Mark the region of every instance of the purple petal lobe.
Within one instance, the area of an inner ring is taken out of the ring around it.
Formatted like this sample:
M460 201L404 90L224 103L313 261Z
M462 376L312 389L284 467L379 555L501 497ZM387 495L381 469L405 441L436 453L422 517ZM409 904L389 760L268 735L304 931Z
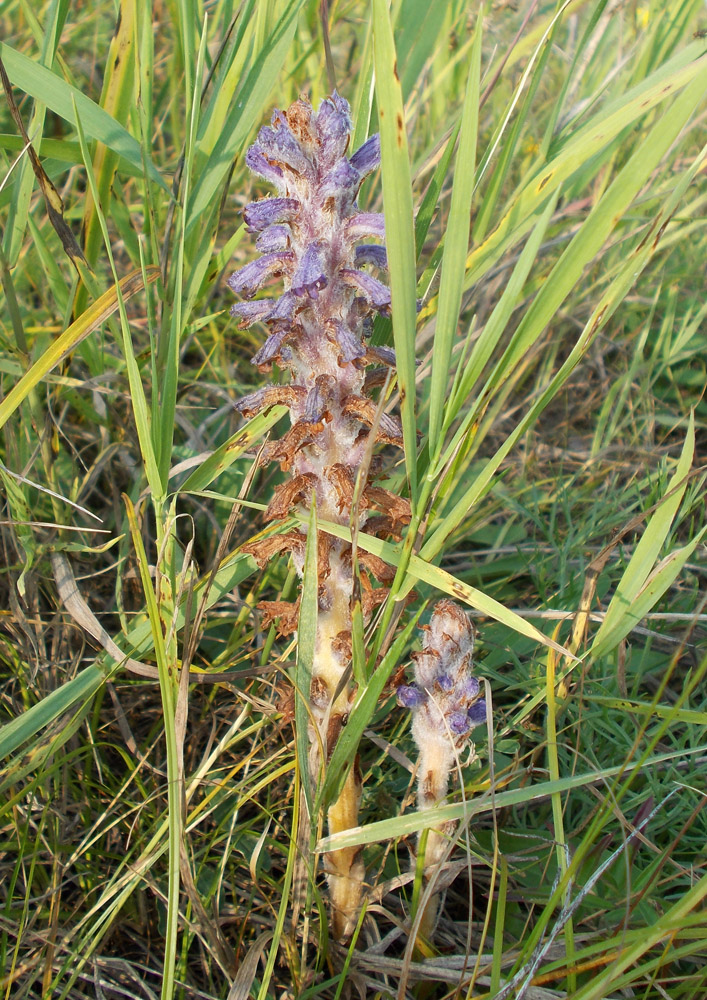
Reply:
M476 702L468 709L467 714L471 726L476 726L486 722L486 701L482 698Z
M393 349L383 346L376 346L370 345L367 350L367 354L382 362L384 364L390 367L395 367L396 363L396 357Z
M283 342L291 331L287 328L282 328L270 334L263 345L251 360L254 365L259 366L269 364L278 357Z
M460 684L458 688L460 699L465 699L470 701L477 697L479 693L480 687L477 677L467 676Z
M348 146L351 126L349 103L335 93L323 101L316 116L316 130L320 145L319 157L325 169L344 155Z
M354 258L354 266L359 269L362 265L371 264L381 269L387 269L387 255L385 247L377 244L362 244L355 249Z
M283 189L283 172L279 167L269 162L256 143L247 150L245 161L250 170L275 186L280 190Z
M340 353L339 358L340 363L347 363L365 356L366 350L363 346L357 334L347 325L337 320L332 320L328 325L328 335L330 340L338 345Z
M377 133L368 139L353 155L350 160L351 163L363 178L377 168L380 164L380 138Z
M454 679L448 674L444 673L440 673L436 680L436 684L442 692L449 692L454 686Z
M340 273L342 279L348 284L360 291L371 305L378 309L387 309L390 305L390 289L371 275L365 272L348 269L342 269Z
M367 213L361 212L346 221L346 234L348 239L352 242L367 237L385 238L385 228L384 217L382 213Z
M403 707L410 709L415 709L421 706L426 699L426 695L414 685L407 686L402 685L397 688L396 694L398 703Z
M472 724L466 712L454 711L447 716L447 723L452 734L456 736L462 736L469 732Z
M286 292L278 299L268 317L268 322L281 322L290 323L293 317L296 300L292 292Z
M288 249L291 232L288 226L284 225L272 225L263 230L255 242L256 248L262 253L269 253Z
M297 270L292 279L292 291L295 295L300 296L307 294L312 298L316 298L318 291L325 287L327 283L327 279L323 272L324 264L321 247L317 243L312 243L307 248L301 259Z
M344 215L349 210L354 200L360 184L360 176L356 170L350 166L349 161L344 158L339 160L333 168L324 178L321 185L320 192L323 199L333 198L338 211Z
M264 156L275 164L289 168L299 175L310 176L313 172L311 163L300 144L293 135L284 117L280 112L275 122L279 127L263 127L258 134L257 145Z
M227 283L232 290L246 298L252 297L269 277L281 274L294 259L293 253L272 253L249 263L237 271L228 278Z
M244 219L250 231L260 231L271 225L292 221L297 215L301 207L300 202L291 198L271 198L261 200L248 204L243 211Z
M304 421L310 423L318 423L322 421L327 410L334 381L333 377L328 375L321 375L316 380L315 385L308 393L305 405L303 417Z
M263 321L266 319L272 310L274 303L272 299L261 299L251 302L240 302L235 304L231 307L230 314L242 320L240 324L241 328L245 328L256 322Z

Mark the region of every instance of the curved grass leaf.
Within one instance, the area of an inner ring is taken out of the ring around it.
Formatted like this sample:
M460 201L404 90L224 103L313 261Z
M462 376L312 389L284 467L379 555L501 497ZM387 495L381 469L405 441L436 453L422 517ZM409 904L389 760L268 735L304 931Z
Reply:
M417 450L415 408L415 363L416 311L415 238L409 156L401 88L398 76L393 34L385 0L373 0L373 17L375 84L380 126L382 181L391 294L394 342L396 353L406 465L413 507L417 500Z
M128 162L142 174L144 166L140 144L126 129L81 91L69 84L55 73L0 41L0 54L13 84L37 100L45 104L48 108L71 124L75 126L74 102L81 116L81 120L86 134L107 146ZM150 178L169 194L168 186L152 162L147 161L147 168Z

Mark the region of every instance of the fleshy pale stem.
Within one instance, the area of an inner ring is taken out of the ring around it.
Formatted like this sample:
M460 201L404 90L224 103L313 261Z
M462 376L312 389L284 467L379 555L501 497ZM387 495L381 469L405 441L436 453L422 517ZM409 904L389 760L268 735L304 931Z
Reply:
M265 514L267 521L281 522L294 513L304 515L315 495L318 519L348 526L351 522L356 475L370 449L377 404L369 393L395 364L393 351L367 343L374 313L389 311L390 291L368 268L386 269L383 215L358 211L356 200L362 180L380 164L379 137L373 136L348 158L351 123L348 103L335 93L315 112L306 100L298 100L284 112L276 111L245 157L250 169L275 187L278 195L247 205L243 216L262 255L230 276L229 286L243 298L231 310L244 327L260 321L269 333L253 360L261 371L270 371L273 363L291 374L288 384L265 386L235 404L247 418L277 404L288 406L292 425L281 440L269 442L261 455L261 464L277 461L289 476L278 486ZM351 545L321 531L318 540L318 621L310 695L311 713L319 732L310 732L310 771L316 780L331 754L348 715L353 694L351 684L342 682L351 662L351 632L354 585ZM352 932L359 908L365 872L359 851L343 850L328 855L333 934L342 939ZM395 537L410 518L409 502L373 484L381 462L375 456L358 501L358 527L381 537ZM385 598L393 573L384 561L365 553L359 554L362 611L366 619ZM245 547L262 566L282 550L290 553L300 576L303 570L306 528L277 533ZM358 764L354 762L339 798L328 811L329 828L333 834L357 824L361 785ZM260 602L264 625L274 621L283 636L297 631L298 602ZM399 420L384 413L378 422L374 443L403 447ZM257 295L276 278L281 278L285 289L274 297Z

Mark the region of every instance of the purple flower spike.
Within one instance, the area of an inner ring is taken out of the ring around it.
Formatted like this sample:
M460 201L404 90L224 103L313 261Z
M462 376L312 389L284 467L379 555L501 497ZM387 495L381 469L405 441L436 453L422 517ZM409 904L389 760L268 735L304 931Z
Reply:
M420 707L426 700L426 695L414 685L407 686L403 684L397 688L396 693L398 703L403 707L414 710Z
M351 163L359 173L363 179L380 165L380 138L378 134L374 134L351 156Z
M460 749L467 741L470 731L486 719L486 701L479 697L481 683L472 673L473 629L467 614L452 601L444 599L436 605L424 635L422 651L412 654L415 665L415 688L428 694L428 700L423 709L418 702L407 706L415 712L413 734L423 758L427 753L426 746L451 735L456 749ZM451 751L440 756L435 766L443 770L452 766L454 755ZM446 789L448 774L440 772L435 779L437 787Z

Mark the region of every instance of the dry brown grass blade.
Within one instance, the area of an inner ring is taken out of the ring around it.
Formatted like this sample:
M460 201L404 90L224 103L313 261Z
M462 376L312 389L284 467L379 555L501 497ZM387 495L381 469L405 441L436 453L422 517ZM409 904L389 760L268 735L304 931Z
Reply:
M143 663L125 655L101 624L91 610L79 591L72 570L66 557L62 553L54 552L50 557L55 581L59 595L66 609L74 620L78 624L90 635L118 662L131 672L158 681L158 668Z

